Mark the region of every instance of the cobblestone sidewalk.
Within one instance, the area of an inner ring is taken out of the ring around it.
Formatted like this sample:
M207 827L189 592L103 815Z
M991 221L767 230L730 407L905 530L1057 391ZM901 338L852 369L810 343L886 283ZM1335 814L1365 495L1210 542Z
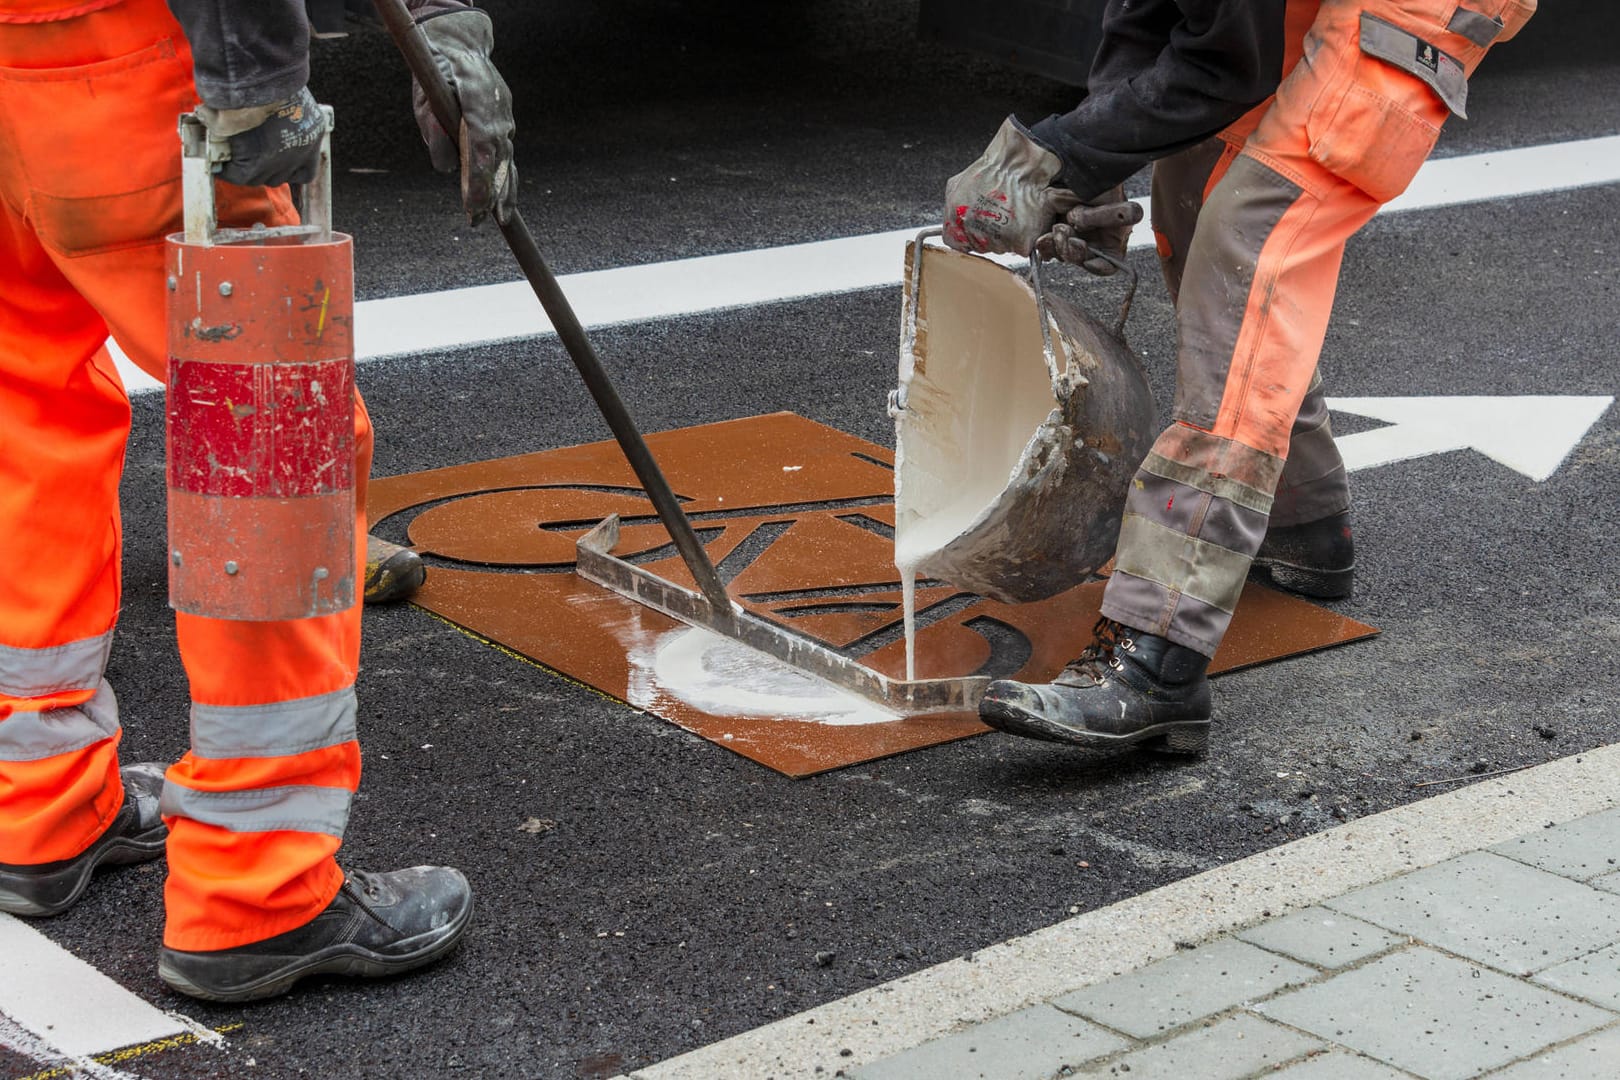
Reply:
M1053 1077L1128 1077L1132 1080L1240 1080L1262 1076L1284 1080L1458 1080L1486 1076L1503 1080L1617 1080L1620 1069L1620 810L1609 810L1547 828L1323 901L1315 906L1192 946L1163 960L841 1074L859 1080L1046 1080Z
M1480 782L1337 826L997 944L635 1071L629 1080L1010 1080L1080 1077L1114 1080L1383 1079L1620 1080L1620 744Z

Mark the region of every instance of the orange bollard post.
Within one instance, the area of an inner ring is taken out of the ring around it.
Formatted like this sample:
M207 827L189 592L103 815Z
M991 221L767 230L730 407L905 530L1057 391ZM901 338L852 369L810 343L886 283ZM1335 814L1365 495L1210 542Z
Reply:
M274 621L320 616L345 610L356 601L352 238L331 231L329 145L323 145L320 175L305 191L305 224L278 228L217 229L212 174L219 147L210 145L202 122L189 113L181 118L186 232L167 238L168 363L166 439L170 605L181 612L219 619Z

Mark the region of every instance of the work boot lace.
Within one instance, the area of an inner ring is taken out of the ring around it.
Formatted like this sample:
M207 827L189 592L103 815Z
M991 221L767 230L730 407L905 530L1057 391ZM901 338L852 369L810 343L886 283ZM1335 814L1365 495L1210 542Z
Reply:
M1119 651L1130 652L1135 651L1134 630L1105 616L1099 618L1092 631L1094 640L1079 656L1067 664L1056 681L1071 684L1082 681L1100 685L1107 681L1109 672L1122 670L1122 662L1117 655Z

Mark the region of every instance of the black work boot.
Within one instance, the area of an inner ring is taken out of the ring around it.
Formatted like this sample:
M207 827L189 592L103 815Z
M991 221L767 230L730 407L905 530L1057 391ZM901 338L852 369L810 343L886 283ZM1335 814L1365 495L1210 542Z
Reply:
M1355 551L1348 511L1314 521L1268 530L1252 564L1255 569L1264 570L1279 587L1308 596L1327 599L1345 598L1352 594Z
M992 681L980 703L980 718L991 726L1016 735L1096 749L1122 749L1139 744L1172 753L1199 754L1206 750L1212 703L1206 673L1208 658L1195 651L1103 618L1094 630L1097 639L1050 684L1027 684L1009 680Z
M38 865L0 864L0 912L23 916L52 916L64 912L81 897L98 867L146 862L163 856L167 831L158 812L165 767L155 763L128 765L120 770L125 792L122 806L107 829L87 850L69 859Z
M440 959L455 947L470 923L472 899L468 880L454 868L421 866L387 873L350 872L333 901L308 924L263 941L216 951L184 951L163 947L159 953L159 975L168 986L191 996L214 1001L237 1002L275 996L287 992L299 979L319 974L378 977L406 972Z
M418 553L413 550L372 536L368 536L363 596L364 603L370 605L393 603L409 599L420 589L426 578L426 566Z

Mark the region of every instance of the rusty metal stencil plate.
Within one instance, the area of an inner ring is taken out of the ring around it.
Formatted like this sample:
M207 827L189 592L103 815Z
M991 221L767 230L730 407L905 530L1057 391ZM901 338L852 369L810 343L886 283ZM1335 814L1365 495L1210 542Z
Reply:
M415 602L474 632L787 775L803 776L987 731L972 714L894 719L775 667L772 662L585 581L572 572L576 539L612 512L625 521L617 553L681 585L694 584L615 443L607 441L372 481L367 509L374 524L404 514L409 541L433 567ZM886 675L904 676L900 589L893 561L892 454L881 447L787 412L649 435L647 439L736 600L753 612L839 648ZM1096 581L1039 603L1009 606L926 581L918 586L917 677L981 674L1047 680L1089 642L1104 587ZM1371 636L1376 629L1299 599L1250 582L1211 673L1220 673Z

